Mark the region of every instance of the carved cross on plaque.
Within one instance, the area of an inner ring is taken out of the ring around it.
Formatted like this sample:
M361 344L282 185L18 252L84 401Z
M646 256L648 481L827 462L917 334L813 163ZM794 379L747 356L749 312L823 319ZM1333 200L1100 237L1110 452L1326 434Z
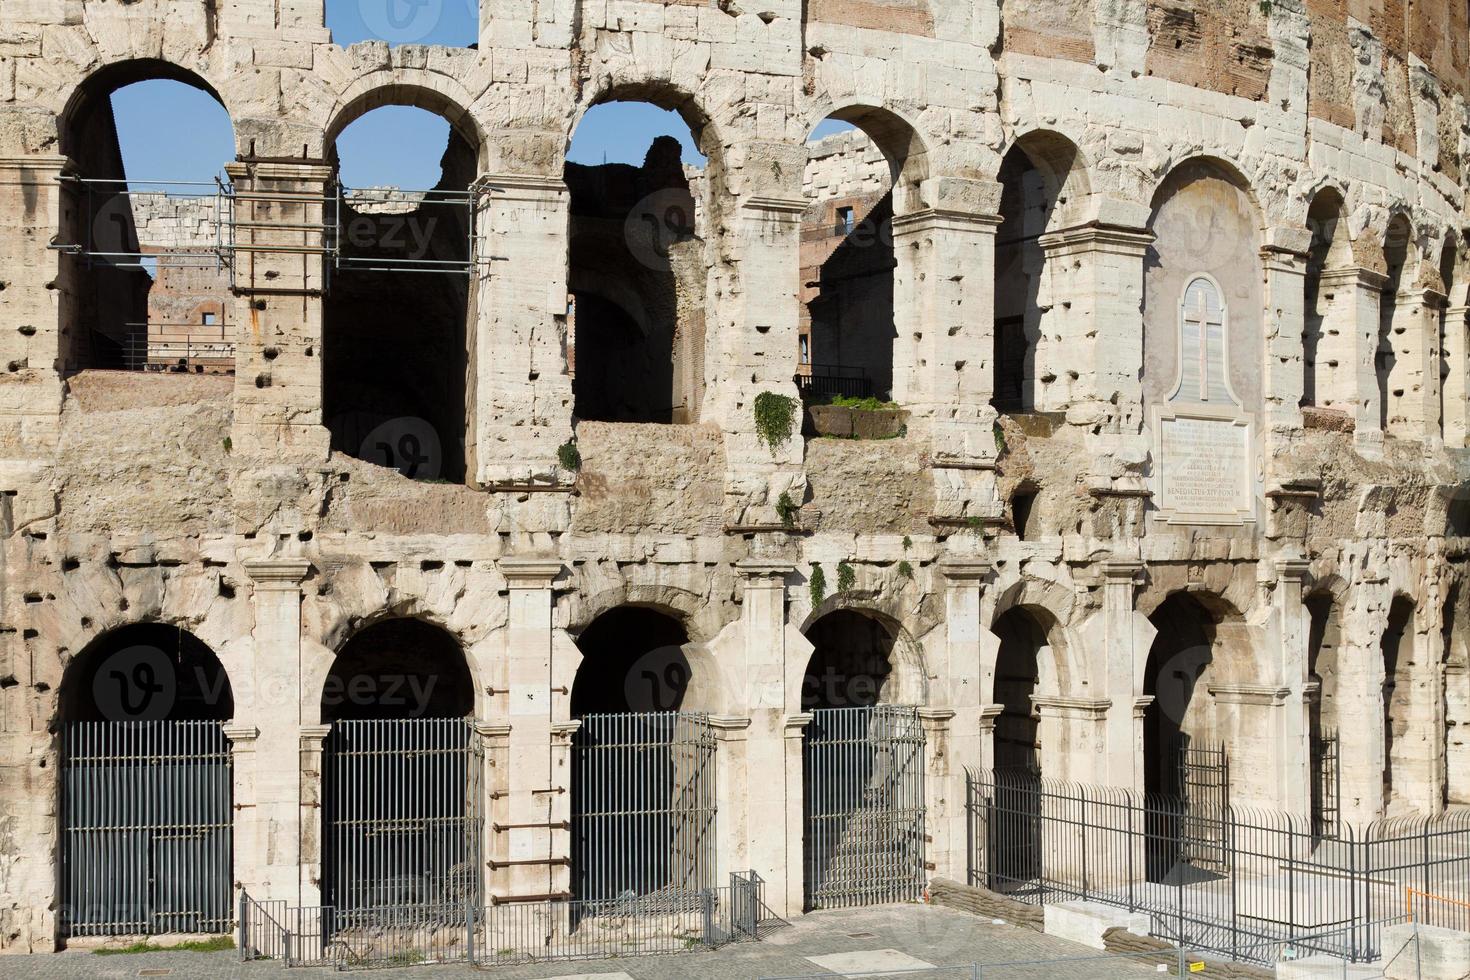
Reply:
M1232 396L1227 379L1226 312L1219 289L1212 279L1197 275L1186 287L1180 310L1179 343L1179 384L1169 401L1215 404L1228 408L1238 404Z

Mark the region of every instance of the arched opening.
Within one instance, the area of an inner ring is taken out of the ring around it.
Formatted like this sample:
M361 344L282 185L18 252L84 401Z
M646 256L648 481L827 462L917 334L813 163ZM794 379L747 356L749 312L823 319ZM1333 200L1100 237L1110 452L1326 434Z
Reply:
M1402 301L1401 292L1413 286L1417 276L1416 250L1413 246L1413 229L1406 217L1398 213L1390 222L1384 240L1386 282L1381 293L1379 331L1375 365L1380 407L1380 428L1386 433L1400 433L1409 421L1405 396L1411 384L1408 372L1413 369L1412 347L1415 342L1412 332L1414 315L1411 304Z
M804 822L804 907L810 909L916 900L924 888L924 736L915 705L896 704L899 631L881 616L850 609L836 609L817 618L804 632L813 647L801 688L802 710L808 717L803 732Z
M1332 593L1320 590L1308 596L1305 602L1309 618L1308 651L1308 678L1314 689L1309 700L1308 734L1312 784L1310 804L1313 833L1320 837L1334 837L1338 835L1341 809L1341 778L1339 740L1338 687L1339 652L1341 641L1338 608Z
M1147 869L1150 880L1159 881L1181 871L1184 856L1190 869L1210 868L1222 844L1224 829L1220 814L1229 801L1229 775L1223 719L1207 690L1211 674L1216 671L1216 651L1226 616L1238 619L1222 602L1187 591L1170 594L1148 618L1158 632L1150 648L1144 676L1144 694L1153 697L1144 713L1144 786L1159 804L1151 809Z
M464 116L438 98L428 99L409 89L368 95L343 112L329 134L338 208L337 249L327 273L330 288L323 302L323 409L333 450L393 469L412 479L462 482L466 475L466 440L473 420L469 375L473 361L472 236L479 139ZM392 155L381 152L387 144L403 148ZM414 100L434 110L402 104Z
M592 106L578 123L563 173L571 197L566 348L577 420L613 422L686 423L698 421L705 385L706 242L709 236L712 169L702 152L704 125L691 103L678 98L665 103L622 101L615 97Z
M897 637L884 621L855 610L839 609L822 616L805 631L814 648L801 686L802 711L870 707L892 698L885 695L894 666L892 658Z
M994 764L997 769L1020 769L1040 774L1042 761L1039 718L1032 699L1039 691L1040 659L1047 646L1046 630L1033 614L1023 607L1014 607L998 618L991 631L1001 639L997 658L993 702L1003 707L994 725Z
M223 167L236 158L234 131L228 111L204 79L162 61L129 61L99 71L77 91L61 122L61 145L72 166L64 180L56 244L64 254L59 281L59 367L66 374L88 369L128 370L163 375L231 374L235 364L231 257L222 246Z
M1342 196L1334 188L1325 188L1317 194L1309 208L1307 222L1311 237L1305 281L1304 324L1303 338L1304 366L1302 405L1351 412L1357 399L1351 344L1355 333L1352 325L1353 305L1350 293L1355 287L1355 278L1346 276L1355 267Z
M1443 659L1443 728L1444 802L1448 805L1470 805L1470 641L1466 632L1470 619L1470 592L1459 582L1454 582L1445 603L1442 619Z
M340 649L322 688L321 718L332 725L322 752L322 902L338 911L337 928L355 928L354 911L391 906L478 904L482 895L481 862L483 752L470 720L475 704L473 679L461 643L447 631L419 619L381 619L353 634Z
M365 41L382 41L393 47L410 44L452 47L477 47L479 38L480 0L443 0L402 4L387 2L362 2L358 0L324 0L325 26L330 30L332 42L344 48Z
M1216 159L1198 158L1183 162L1167 176L1155 194L1149 228L1154 236L1145 257L1143 390L1146 405L1178 404L1180 410L1195 411L1197 406L1211 407L1224 413L1260 411L1264 292L1261 261L1262 216L1247 183L1233 167ZM1200 298L1198 284L1207 284L1213 297L1203 309L1190 301Z
M1463 305L1459 298L1457 278L1461 249L1459 239L1453 230L1447 230L1440 255L1438 269L1443 298L1440 304L1435 345L1434 369L1438 371L1437 381L1439 434L1452 447L1463 441L1463 423L1451 422L1451 409L1463 417L1464 405L1452 405L1453 400L1463 401L1466 342L1463 317L1458 328L1454 326L1449 313L1450 309ZM1457 363L1460 377L1454 378ZM1462 336L1453 335L1457 329Z
M895 324L894 186L899 171L882 146L856 122L832 117L817 125L808 139L803 191L809 205L803 215L800 248L801 299L798 328L798 384L809 405L828 404L835 400L873 398L886 402L892 397Z
M1416 650L1414 621L1415 603L1403 596L1396 596L1391 604L1386 625L1380 642L1383 665L1382 707L1383 715L1383 812L1388 813L1413 802L1408 793L1413 749L1409 737L1413 724L1413 673L1415 668Z
M1076 146L1057 133L1035 132L1020 138L1007 153L1000 168L1001 218L995 245L993 404L999 411L1012 413L1050 410L1066 406L1069 376L1066 370L1053 370L1047 363L1052 347L1064 341L1063 310L1053 310L1046 280L1047 250L1045 235L1066 228L1089 193L1087 173Z
M713 884L715 872L714 738L707 715L681 712L692 674L685 650L690 640L683 622L655 608L626 605L613 608L594 619L575 640L583 657L571 690L572 715L581 722L573 738L571 785L572 888L577 899L594 903L635 895L684 895Z
M232 760L222 724L234 715L233 695L227 675L215 654L194 635L176 625L141 623L118 628L94 640L66 669L59 694L61 741L61 932L66 936L228 932L234 919L232 857Z

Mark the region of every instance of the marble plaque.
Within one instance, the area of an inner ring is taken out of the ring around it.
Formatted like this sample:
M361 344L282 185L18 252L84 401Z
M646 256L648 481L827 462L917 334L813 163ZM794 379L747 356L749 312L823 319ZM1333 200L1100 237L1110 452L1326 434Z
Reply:
M1179 523L1238 523L1250 518L1252 511L1252 484L1249 424L1242 419L1180 413L1163 413L1157 420L1157 506L1166 518Z

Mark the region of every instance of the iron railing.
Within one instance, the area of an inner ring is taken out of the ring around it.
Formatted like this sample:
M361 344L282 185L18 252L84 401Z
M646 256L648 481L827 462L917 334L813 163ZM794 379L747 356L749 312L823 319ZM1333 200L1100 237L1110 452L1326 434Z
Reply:
M1470 814L1394 819L1358 829L1344 823L1336 840L1314 835L1310 817L1231 806L1208 816L1222 827L1222 849L1201 862L1180 829L1201 814L1180 798L1040 779L1031 771L969 771L968 776L970 882L1034 905L1077 900L1097 902L1148 914L1153 936L1271 966L1287 945L1357 961L1373 960L1382 949L1382 924L1405 918L1407 888L1458 900L1470 900ZM1024 862L1013 857L1017 850L1035 857Z
M805 903L809 909L865 905L917 900L927 880L924 863L925 823L924 777L925 738L916 707L879 705L866 707L815 709L806 727L803 746Z
M572 846L573 894L580 900L595 902L656 893L665 889L696 890L713 884L715 873L715 738L707 715L669 712L595 714L584 716L572 742Z
M325 743L323 757L323 897L339 916L355 914L357 910L404 906L440 907L479 903L482 895L481 863L483 747L471 721L457 718L336 721Z
M764 881L754 872L732 874L725 888L669 889L657 894L598 901L556 900L483 905L472 903L364 908L344 913L332 907L293 907L282 901L256 901L243 892L240 898L238 944L241 960L276 959L288 966L327 966L342 969L456 962L485 966L677 953L718 947L734 942L760 939L763 929L775 919L764 903Z
M229 932L232 922L232 764L229 744L220 723L209 721L72 722L64 728L62 772L62 930L70 936Z
M130 323L121 348L122 366L124 370L169 373L198 373L211 370L234 371L237 346L228 325L220 324L205 328L199 325Z
M795 376L795 382L802 395L817 397L845 397L866 398L872 394L872 383L864 368L833 365L812 364Z
M1339 741L1335 732L1325 733L1312 741L1312 803L1313 831L1317 836L1327 838L1337 836L1339 831L1341 808L1341 775L1339 761Z

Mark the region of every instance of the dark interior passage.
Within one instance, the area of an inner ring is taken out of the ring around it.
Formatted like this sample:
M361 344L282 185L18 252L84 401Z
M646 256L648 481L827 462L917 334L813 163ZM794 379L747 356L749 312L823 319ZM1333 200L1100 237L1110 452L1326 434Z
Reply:
M995 681L994 702L1004 707L996 722L994 732L994 759L996 768L1021 769L1039 772L1041 764L1038 719L1031 698L1036 694L1039 677L1039 657L1047 642L1046 632L1033 616L1024 609L1011 609L998 619L992 630L1000 639Z
M186 629L163 623L136 623L110 631L88 645L65 672L61 693L61 717L67 722L193 720L225 721L234 716L232 689L221 663L210 648Z
M457 639L441 628L417 619L402 618L379 621L357 632L341 649L324 684L321 705L322 721L442 718L469 717L474 711L473 682L464 653Z
M837 610L822 617L806 630L806 636L815 648L808 665L801 692L803 712L821 708L843 708L868 706L880 703L892 668L895 635L880 620L852 610Z
M690 641L681 622L650 607L620 606L597 617L576 639L584 658L572 688L571 705L573 718L600 713L678 711L682 706L691 676L690 665L681 648Z

